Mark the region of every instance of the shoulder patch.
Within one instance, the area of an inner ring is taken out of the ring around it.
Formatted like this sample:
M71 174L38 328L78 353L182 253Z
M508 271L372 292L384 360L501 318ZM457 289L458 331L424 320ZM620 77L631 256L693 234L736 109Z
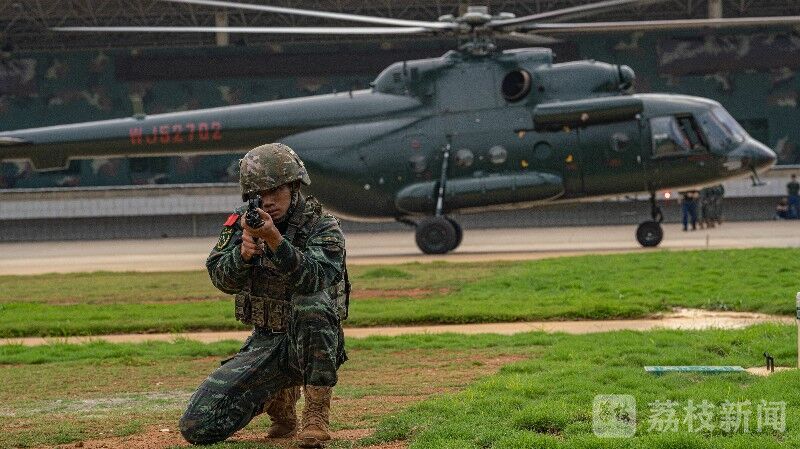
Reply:
M222 230L217 243L215 247L216 250L222 250L227 246L231 239L234 233L234 229L233 226L225 226Z
M224 226L229 227L234 225L239 219L240 215L235 213L230 215L224 224Z

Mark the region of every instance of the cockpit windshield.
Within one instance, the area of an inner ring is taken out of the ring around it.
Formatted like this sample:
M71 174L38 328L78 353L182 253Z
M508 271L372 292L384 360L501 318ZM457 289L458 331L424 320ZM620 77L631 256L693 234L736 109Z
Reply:
M708 138L711 148L715 150L724 150L734 143L741 143L745 141L747 133L725 109L721 107L716 107L711 110L705 112L700 115L700 123Z

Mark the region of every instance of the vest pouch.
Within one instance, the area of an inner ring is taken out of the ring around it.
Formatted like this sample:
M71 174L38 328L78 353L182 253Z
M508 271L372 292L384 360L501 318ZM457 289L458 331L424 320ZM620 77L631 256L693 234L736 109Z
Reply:
M252 309L250 297L249 293L245 292L242 292L235 295L235 316L236 320L248 325L252 325Z
M250 301L252 309L252 315L251 320L253 325L267 329L273 332L287 332L288 326L291 314L291 304L287 301L277 300L265 297L250 295Z
M250 301L252 309L252 314L251 321L254 326L261 327L266 327L266 323L265 298L251 295L250 297Z
M268 300L268 306L267 327L274 332L288 332L288 326L291 315L291 304L289 301L273 300Z

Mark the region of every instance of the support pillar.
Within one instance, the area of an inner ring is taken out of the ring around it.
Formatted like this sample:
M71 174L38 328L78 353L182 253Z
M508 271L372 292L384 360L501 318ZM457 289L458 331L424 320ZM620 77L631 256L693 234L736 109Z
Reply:
M708 18L713 19L723 18L723 7L722 0L708 0Z
M228 27L228 13L224 11L215 13L215 27ZM229 33L225 32L217 32L216 35L216 45L220 47L224 47L229 45L230 41L230 37Z

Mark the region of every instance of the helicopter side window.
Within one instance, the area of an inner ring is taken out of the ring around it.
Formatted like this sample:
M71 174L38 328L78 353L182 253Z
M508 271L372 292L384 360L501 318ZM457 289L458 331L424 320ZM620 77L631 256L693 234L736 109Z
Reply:
M698 125L693 116L687 116L681 116L677 117L678 124L682 132L687 138L692 152L699 153L705 152L708 147L705 141L705 139Z
M506 149L503 146L497 145L490 148L488 153L489 155L489 159L492 164L499 165L505 163L507 159L508 153Z
M473 165L474 160L474 156L473 152L467 149L461 149L456 152L455 159L456 164L458 167L467 168Z
M683 131L676 117L670 116L668 117L657 117L650 120L651 131L652 135L653 157L664 157L678 155L683 155L689 153L691 147L691 143L688 136Z

